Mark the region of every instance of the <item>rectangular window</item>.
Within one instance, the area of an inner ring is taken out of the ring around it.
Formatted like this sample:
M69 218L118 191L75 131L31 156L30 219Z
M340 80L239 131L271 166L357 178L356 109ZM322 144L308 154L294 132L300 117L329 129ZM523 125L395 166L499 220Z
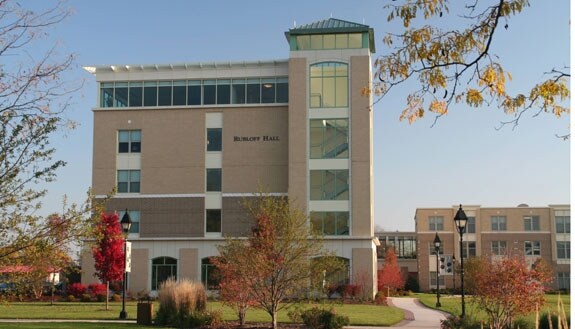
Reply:
M491 230L494 231L505 231L507 230L506 225L506 216L492 216L491 219Z
M348 137L348 119L315 119L310 121L310 158L315 159L348 158L349 154Z
M216 104L216 81L214 80L204 80L203 83L203 104L206 105L211 105Z
M201 94L202 96L201 87L201 80L188 80L187 95L187 105L201 105Z
M230 104L231 91L230 80L217 80L217 104Z
M100 106L103 107L113 107L114 103L113 104L114 84L115 83L111 82L106 83L102 82L100 85Z
M442 216L429 216L428 221L429 219L429 230L432 231L443 231L444 229L444 217Z
M232 81L232 91L231 98L232 104L245 104L246 102L246 84L245 79L235 79L233 80Z
M437 276L437 272L433 271L434 272L430 272L430 288L433 289L437 287L437 279L439 279L439 286L444 286L445 284L445 276L441 275Z
M206 232L209 233L221 233L221 209L206 209Z
M129 233L136 233L136 234L140 232L140 211L128 211L128 213L132 222Z
M476 233L476 218L474 217L468 217L468 220L466 226L465 233Z
M541 246L540 241L525 241L524 244L524 251L526 256L540 256L541 254Z
M118 133L118 153L141 153L141 130L119 130Z
M326 235L349 235L349 212L312 212L310 215L310 220L312 228L313 229L321 234Z
M507 246L506 241L492 241L491 244L491 248L492 254L497 255L506 255L506 250Z
M221 176L222 171L221 168L215 168L213 169L206 169L206 191L209 192L220 192L222 191L221 186L222 177Z
M262 79L261 84L261 103L274 103L275 101L275 79Z
M130 82L129 85L129 106L132 107L141 107L143 103L143 83L141 82Z
M435 246L433 242L429 242L428 245L429 255L436 255ZM440 255L444 254L444 243L442 243L440 244L439 253Z
M220 128L207 128L207 151L222 151L222 129Z
M140 193L140 170L117 170L117 193Z
M416 259L417 251L417 242L415 237L409 236L378 236L381 243L379 247L377 248L378 258L384 258L385 254L387 248L393 248L395 251L399 259Z
M557 258L560 259L570 259L570 241L558 241L557 244Z
M186 82L185 80L182 80L178 81L174 81L173 84L173 100L172 104L175 106L182 105L186 105Z
M556 214L555 218L556 226L556 233L570 233L570 216L557 216Z
M348 170L310 170L310 200L349 200L349 182L348 184L349 174Z
M539 231L540 229L540 223L539 216L523 216L524 228L525 231Z
M144 106L157 106L157 82L153 81L148 81L144 82Z
M557 276L558 289L565 290L570 290L570 272L559 272L558 271Z
M116 82L115 85L115 90L114 99L115 103L114 106L117 107L127 107L128 105L128 97L129 91L127 82Z
M170 81L161 81L159 82L158 93L158 105L161 106L171 106L172 104L172 82Z
M286 78L277 78L276 81L276 103L288 103L288 79Z
M259 104L260 102L260 79L248 79L246 84L247 102L245 103L252 104Z
M474 257L476 256L476 242L464 241L463 244L463 248L462 252L463 254L463 258Z

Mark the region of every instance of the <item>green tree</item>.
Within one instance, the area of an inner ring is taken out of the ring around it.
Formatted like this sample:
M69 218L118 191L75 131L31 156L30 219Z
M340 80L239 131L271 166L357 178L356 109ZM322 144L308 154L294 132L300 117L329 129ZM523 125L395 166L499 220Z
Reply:
M248 239L238 238L228 238L225 244L218 247L221 263L226 264L227 270L234 267L233 275L241 278L244 289L249 295L247 299L253 300L271 316L273 328L277 328L277 314L279 310L289 306L291 297L307 295L315 279L320 278L324 270L329 272L342 265L339 261L324 249L322 237L311 231L309 225L307 216L286 198L271 196L260 192L253 201L245 201L245 207L251 218L255 221L255 225Z
M501 0L456 2L448 7L448 0L405 0L389 2L385 7L388 12L388 22L400 20L404 28L403 33L388 33L384 38L384 44L390 48L390 52L377 58L374 89L365 88L366 93L373 91L376 95L383 96L389 93L394 87L407 81L418 83L419 87L407 96L406 105L400 116L400 120L406 120L411 123L423 117L427 111L435 114L437 118L446 114L453 104L464 103L471 107L478 107L496 104L503 112L515 116L507 122L516 125L523 114L528 111L551 113L558 117L569 113L568 101L570 96L569 86L570 72L569 67L556 69L549 63L547 78L534 84L530 90L512 95L507 88L512 76L502 65L499 57L493 52L495 36L506 31L514 16L519 15L529 6L529 0ZM565 22L566 29L570 22Z

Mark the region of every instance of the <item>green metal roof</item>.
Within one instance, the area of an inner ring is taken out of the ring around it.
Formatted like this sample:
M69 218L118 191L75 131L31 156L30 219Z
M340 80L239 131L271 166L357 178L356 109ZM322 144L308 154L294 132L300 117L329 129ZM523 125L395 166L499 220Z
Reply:
M289 44L291 36L315 34L340 33L360 32L361 33L366 32L368 35L370 52L375 53L374 30L367 25L355 23L343 20L332 18L327 19L308 24L301 25L290 29L290 30L284 33Z
M289 30L290 35L307 34L333 33L344 32L367 32L370 30L370 26L355 23L333 18L332 18L312 23L298 26Z

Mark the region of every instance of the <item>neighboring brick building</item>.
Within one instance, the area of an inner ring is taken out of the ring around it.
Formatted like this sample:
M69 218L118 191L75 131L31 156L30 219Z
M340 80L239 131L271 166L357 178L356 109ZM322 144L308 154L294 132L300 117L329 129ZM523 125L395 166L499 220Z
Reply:
M289 59L267 61L146 65L115 65L86 67L98 82L99 102L94 109L93 172L93 192L102 196L116 186L118 192L107 205L108 211L118 211L121 217L127 207L135 224L129 238L132 243L132 256L128 287L130 291L154 290L168 277L202 280L208 287L213 287L209 257L217 255L216 245L223 243L226 236L244 236L252 228L240 203L243 199L252 197L261 187L277 196L288 196L310 215L312 226L325 232L325 247L332 250L348 264L348 269L339 275L341 282L351 282L360 275L372 290L376 283L376 239L374 235L371 97L361 95L362 88L371 86L374 33L368 26L334 19L293 28L285 33L289 47ZM83 283L93 282L93 259L86 253L83 258Z
M490 208L478 206L464 205L463 208L468 218L467 230L463 238L463 257L489 255L523 255L532 261L541 257L553 268L555 280L552 285L554 289L570 289L570 205L551 205L547 207L531 207L524 205L512 208ZM417 258L420 287L422 291L428 291L436 287L436 259L433 241L437 232L442 242L440 254L453 256L456 262L460 259L459 242L459 235L453 220L459 206L448 208L418 208L415 215L417 242ZM439 288L460 288L459 274L439 276Z

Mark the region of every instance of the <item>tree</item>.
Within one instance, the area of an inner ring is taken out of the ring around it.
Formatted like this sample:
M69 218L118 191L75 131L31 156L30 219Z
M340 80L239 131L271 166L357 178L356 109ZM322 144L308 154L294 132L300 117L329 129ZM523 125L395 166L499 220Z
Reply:
M102 282L106 283L106 309L108 309L109 282L123 280L124 270L124 240L118 214L102 214L101 219L97 224L95 232L96 240L92 250L93 255L95 262L96 275Z
M389 289L394 292L403 289L405 284L405 280L402 275L397 261L397 256L395 252L394 248L388 247L386 251L383 267L378 271L378 290L382 291L385 289Z
M342 264L324 250L321 236L310 230L307 216L287 199L261 193L255 197L255 201L245 201L245 207L250 216L255 221L255 225L248 239L234 238L228 238L225 244L218 247L221 261L233 269L234 276L241 279L240 283L250 299L252 299L271 316L273 328L277 328L277 312L290 304L288 298L304 295L309 291L310 285L314 285L313 281L322 276L324 270L330 272Z
M453 5L456 9L452 14L446 0L415 0L393 2L384 7L389 11L387 21L401 20L404 30L401 34L388 33L384 38L384 43L391 48L391 52L376 59L376 82L373 91L376 95L383 96L387 94L396 86L413 79L420 87L407 96L406 105L400 116L400 120L407 119L410 123L423 117L427 111L436 115L436 119L448 113L449 107L456 103L464 103L471 107L478 107L495 104L506 113L513 115L513 119L502 124L511 123L515 125L526 111L532 110L536 113L545 112L551 113L558 117L569 113L568 103L570 92L568 87L570 76L569 67L557 69L551 67L547 79L536 84L528 91L514 95L509 93L506 87L511 79L511 74L502 66L498 56L492 52L496 36L508 28L513 17L520 14L529 4L529 0L501 0L481 1L469 0L462 3L457 2ZM368 93L373 90L366 88L363 92Z
M481 266L472 267L477 270L471 273L467 272L466 275L472 275L475 281L471 291L473 301L478 307L486 312L490 321L490 326L496 329L510 329L514 320L517 316L527 314L536 310L544 301L545 285L552 280L551 271L541 258L530 265L523 256L507 256L499 259L483 257L479 259Z
M50 28L64 20L70 13L60 4L41 12L36 12L23 8L16 1L0 0L0 219L0 265L13 266L36 259L43 259L32 253L38 253L46 255L66 244L77 242L86 236L90 230L93 213L97 214L97 206L89 192L84 205L69 204L64 199L61 221L53 226L48 217L37 215L46 192L45 185L55 180L57 170L65 165L64 161L52 159L56 150L50 146L50 138L59 131L75 125L64 119L71 93L80 88L81 84L77 82L66 82L62 80L63 74L70 69L74 61L74 55L59 56L54 45L42 51L42 38ZM54 235L57 231L66 233Z

